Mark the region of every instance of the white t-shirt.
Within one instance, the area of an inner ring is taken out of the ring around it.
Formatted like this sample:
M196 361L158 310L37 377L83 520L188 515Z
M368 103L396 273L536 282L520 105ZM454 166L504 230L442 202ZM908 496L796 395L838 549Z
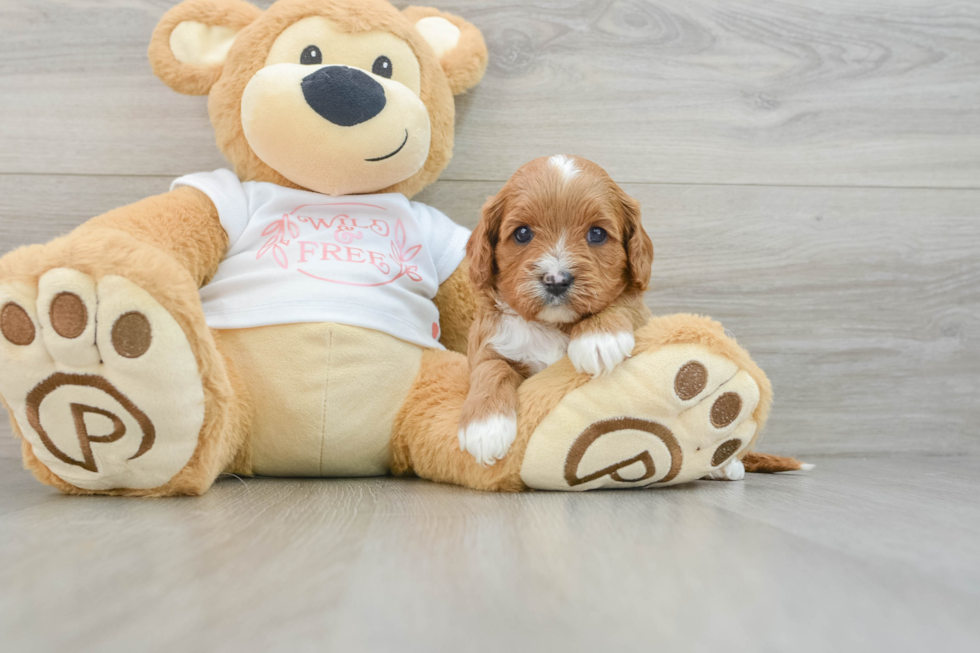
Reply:
M212 281L199 291L209 327L227 329L302 322L330 322L375 329L424 347L439 348L439 313L432 300L441 285L463 261L469 230L457 225L439 211L395 193L333 197L262 182L241 182L231 170L224 169L188 175L174 181L171 188L188 185L205 193L216 206L222 225L229 237L229 248Z

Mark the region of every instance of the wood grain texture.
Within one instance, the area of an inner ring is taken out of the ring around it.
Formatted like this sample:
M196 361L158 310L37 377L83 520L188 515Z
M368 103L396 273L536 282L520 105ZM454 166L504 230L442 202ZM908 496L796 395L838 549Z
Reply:
M448 0L438 6L467 17L484 31L492 57L485 82L460 100L456 156L444 180L502 180L529 158L561 151L592 157L620 180L637 182L980 187L980 5L974 2L923 0L888 2L841 0L760 2L724 0L543 0L531 3ZM0 172L177 175L221 166L203 99L176 95L151 75L145 53L150 32L171 1L119 0L103 3L62 0L5 0L0 15Z
M626 190L642 201L644 223L655 244L653 287L646 299L654 313L695 312L719 319L752 353L774 383L777 403L762 448L793 455L906 451L932 453L980 452L980 249L980 191L964 190L789 188L625 184ZM103 211L168 189L169 177L0 176L0 195L8 199L0 208L0 254L20 244L45 241ZM418 197L472 228L484 199L500 188L497 182L440 182ZM0 455L20 455L9 446Z
M872 460L823 458L809 475L751 476L741 483L705 483L646 491L611 491L579 495L552 493L493 495L411 480L221 480L209 494L199 499L126 500L64 497L34 482L10 460L0 460L0 643L2 650L145 651L204 650L209 651L326 650L349 651L709 651L975 651L980 638L980 566L975 550L980 524L978 459L896 456Z

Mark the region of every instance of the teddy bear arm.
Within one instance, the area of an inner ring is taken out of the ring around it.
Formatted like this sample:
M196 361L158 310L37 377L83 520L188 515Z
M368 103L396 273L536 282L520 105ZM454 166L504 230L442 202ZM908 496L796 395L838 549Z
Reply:
M228 247L228 237L220 223L216 207L204 193L191 187L181 187L172 191L144 199L129 205L112 210L85 223L73 234L81 238L97 237L108 232L121 232L134 239L171 255L182 267L186 268L199 287L207 283L215 273Z
M434 299L440 315L440 342L449 350L465 354L467 350L468 334L476 313L476 299L469 277L468 261L464 259L453 273L440 287Z

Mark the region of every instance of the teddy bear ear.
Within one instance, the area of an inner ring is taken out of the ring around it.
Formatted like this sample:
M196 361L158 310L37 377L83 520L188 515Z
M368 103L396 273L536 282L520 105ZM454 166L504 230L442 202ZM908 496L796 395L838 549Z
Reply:
M221 75L227 54L239 32L262 14L261 10L242 0L185 0L165 13L154 30L148 52L154 73L171 88L181 93L192 95L206 95Z
M411 21L436 54L449 81L454 96L460 94L475 86L482 78L486 70L488 53L482 34L475 26L459 17L428 7L410 6L403 10L403 14Z

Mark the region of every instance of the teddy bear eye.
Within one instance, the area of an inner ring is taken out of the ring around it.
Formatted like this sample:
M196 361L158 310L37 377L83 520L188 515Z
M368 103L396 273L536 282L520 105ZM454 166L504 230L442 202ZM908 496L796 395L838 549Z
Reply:
M591 245L602 245L607 239L608 235L605 229L598 227L591 227L587 234L587 242Z
M391 78L393 70L391 61L387 56L381 55L374 62L372 68L372 72L376 75L387 78Z
M534 234L530 228L526 226L519 226L513 233L513 238L517 244L526 244L533 238Z
M305 48L302 53L300 59L300 63L304 65L316 65L322 63L322 54L320 50L317 46L311 45Z

